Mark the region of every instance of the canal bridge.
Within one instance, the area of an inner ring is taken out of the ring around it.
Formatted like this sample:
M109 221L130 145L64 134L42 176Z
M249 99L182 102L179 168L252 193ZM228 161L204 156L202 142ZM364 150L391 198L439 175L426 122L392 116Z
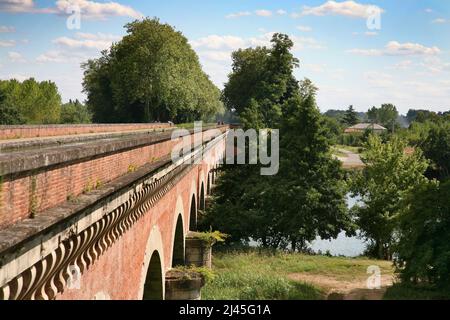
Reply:
M198 132L189 129L184 135L172 140L173 127L169 124L111 124L35 126L0 126L0 299L165 299L165 276L168 271L185 261L185 241L187 233L196 229L198 214L205 208L205 200L214 183L216 170L224 156L227 126L209 126ZM172 161L171 152L178 145L187 146L189 151L176 161Z

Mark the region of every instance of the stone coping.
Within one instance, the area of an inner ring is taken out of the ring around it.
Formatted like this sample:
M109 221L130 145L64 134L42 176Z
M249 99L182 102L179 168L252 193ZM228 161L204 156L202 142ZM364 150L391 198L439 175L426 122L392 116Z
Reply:
M24 125L0 125L0 130L11 129L28 129L51 128L68 128L75 127L73 128L88 127L99 127L126 126L146 126L144 125L153 126L170 126L170 123L150 122L148 123L101 123L79 124L38 124L32 125L34 124Z
M41 169L66 163L71 163L85 159L132 149L144 146L163 142L171 139L173 129L166 132L156 132L149 134L135 135L121 139L117 139L95 141L71 145L66 145L35 150L13 152L13 153L0 154L0 176L15 174L35 170ZM203 132L216 128L222 130L228 126L215 126L203 127ZM194 134L194 129L188 130L190 134Z
M122 176L105 185L101 188L88 193L78 196L75 201L67 201L61 205L49 209L41 213L34 218L29 218L21 221L5 229L0 231L0 267L10 260L14 256L19 256L23 251L27 251L27 246L23 246L24 242L33 242L33 239L38 237L53 227L58 223L64 225L63 229L72 223L69 218L75 215L80 216L92 211L97 207L122 190L127 188L142 177L154 175L157 171L161 171L165 166L171 162L170 156L165 157L167 158L140 167L137 171Z
M78 143L111 138L118 138L135 135L144 134L151 134L155 132L159 132L174 129L172 128L156 128L150 129L144 129L125 131L102 132L71 135L53 136L29 138L17 139L0 140L0 154L14 151L18 151L21 149L40 148L48 146L58 146L71 143Z

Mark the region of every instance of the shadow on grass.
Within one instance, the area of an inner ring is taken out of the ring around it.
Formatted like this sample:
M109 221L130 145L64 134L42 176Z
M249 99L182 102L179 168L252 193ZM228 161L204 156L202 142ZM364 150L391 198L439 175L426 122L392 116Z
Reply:
M202 289L202 299L207 300L316 300L323 299L323 293L318 289L311 285L289 280L282 277L276 277L252 273L240 273L234 274L231 272L226 272L219 275Z
M450 292L448 291L438 290L430 286L405 284L398 283L393 285L392 287L388 288L383 298L385 300L450 300Z

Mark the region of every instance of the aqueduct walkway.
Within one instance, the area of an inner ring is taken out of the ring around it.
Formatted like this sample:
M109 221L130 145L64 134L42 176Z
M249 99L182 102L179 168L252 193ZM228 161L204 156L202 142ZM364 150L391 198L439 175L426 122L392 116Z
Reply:
M195 230L198 210L204 209L205 197L213 184L215 170L224 155L227 126L207 127L200 133L189 132L192 141L199 144L189 148L190 152L177 162L172 161L170 155L174 146L183 142L185 137L171 139L173 127L162 124L130 125L50 126L0 127L0 299L163 299L165 295L165 273L175 265L184 262L185 238L189 230ZM80 276L74 286L72 270L78 271Z

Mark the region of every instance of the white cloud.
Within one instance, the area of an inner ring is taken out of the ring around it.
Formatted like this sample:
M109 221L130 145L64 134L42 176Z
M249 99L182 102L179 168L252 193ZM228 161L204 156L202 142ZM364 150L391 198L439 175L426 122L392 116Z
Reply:
M0 26L0 33L10 33L15 32L15 28L10 26Z
M441 53L441 50L435 46L431 47L427 47L423 45L416 43L400 43L396 41L391 41L382 49L352 49L347 51L350 53L368 56L377 56L386 55L397 56L420 55L433 55Z
M325 64L316 64L308 63L303 65L305 69L314 73L324 73L327 69L327 65Z
M143 14L137 11L129 6L123 5L116 2L99 2L84 0L57 0L56 3L56 9L62 14L72 13L70 9L77 5L80 9L82 18L93 19L104 19L110 16L124 16L131 17L135 19L139 19L143 17Z
M382 55L382 51L377 49L359 49L355 48L357 49L351 49L346 52L359 55L370 56L377 56Z
M8 52L8 56L10 61L14 63L22 63L26 62L26 60L22 55L21 53L13 51L9 51L11 52Z
M78 7L81 13L81 17L87 19L105 19L110 16L126 16L138 19L142 18L143 15L129 6L123 5L116 2L100 2L85 0L56 0L55 7L47 8L37 8L35 2L32 0L0 0L0 11L15 13L22 13L26 12L33 13L50 13L62 15L73 14L73 7Z
M235 36L231 36L227 35L225 36L213 35L209 35L209 36L201 38L197 40L191 42L192 46L195 48L203 47L209 49L226 49L235 50L239 48L245 47L246 42L243 38Z
M390 68L394 69L401 70L406 70L412 67L413 65L413 61L411 60L403 60L397 63L392 67Z
M272 11L261 9L262 10L256 10L255 13L257 16L269 17L272 16Z
M368 4L361 4L357 2L353 1L346 1L340 2L332 1L328 1L320 6L313 7L309 7L305 6L300 14L301 15L313 15L317 16L334 15L339 15L357 18L367 18L376 13L382 13L385 11L383 9L377 6Z
M392 41L387 44L385 48L385 52L389 55L431 55L438 54L442 51L436 46L431 47L427 47L423 45L416 43L400 43L396 41Z
M0 40L0 47L11 47L15 46L15 41L13 40Z
M299 30L303 32L308 32L312 31L312 28L308 26L304 26L300 25L299 26L295 27Z
M89 56L83 53L77 52L68 52L60 50L51 50L47 52L40 55L36 58L36 62L41 63L53 62L54 63L65 63L70 62L79 63L82 61L86 60L90 57Z
M24 12L29 12L34 10L34 4L33 0L0 0L0 11L15 13Z
M206 51L201 51L198 53L200 57L212 61L231 61L231 53L228 51L222 51L208 50Z
M393 86L394 82L393 81L393 77L389 74L384 73L376 71L368 71L370 72L365 72L363 75L370 87L380 88L384 88Z
M423 60L419 65L423 67L430 72L434 74L450 71L450 62L443 62L439 57L433 56L428 56L423 59Z
M374 36L378 35L378 32L374 31L366 31L365 34L367 36Z
M1 76L0 75L0 79L5 80L16 79L18 81L22 82L30 78L32 76L28 76L23 74L7 74L9 75Z
M427 13L431 13L435 11L434 10L430 8L426 8L424 11Z
M113 42L121 39L121 37L109 34L98 33L96 34L78 32L74 37L60 37L53 40L52 42L58 46L57 49L53 49L39 55L35 60L39 63L65 63L70 62L79 64L79 63L88 59L97 57L100 51L109 48Z
M281 9L280 9L275 12L279 15L286 15L287 13L285 10Z
M434 24L444 24L448 21L442 18L438 18L436 19L435 19L431 22Z
M109 35L101 33L95 34L81 33L77 33L75 38L65 37L60 37L51 41L54 43L59 45L63 47L71 48L84 49L94 49L101 50L108 49L114 41L120 40L120 37L112 35Z
M270 47L272 37L275 32L266 32L257 36L245 38L236 36L226 35L209 35L209 36L190 41L191 45L196 51L200 59L202 65L205 71L218 86L222 87L227 78L228 73L231 69L231 56L232 52L238 49L243 48L262 46ZM323 49L324 45L319 42L315 39L310 37L300 37L293 35L289 36L294 43L293 52L299 51L305 49ZM341 74L336 71L336 77Z
M274 33L275 32L267 32L255 37L244 38L240 37L227 35L223 36L217 35L211 35L191 41L190 42L193 48L201 50L205 49L212 50L210 49L219 50L226 50L230 51L242 48L261 46L271 46L270 42ZM289 35L294 44L294 51L305 48L314 49L321 49L325 48L323 44L311 37L301 37L293 35Z
M226 16L226 18L230 19L237 18L245 16L250 16L251 14L251 12L245 11L241 11L243 12L232 13Z

